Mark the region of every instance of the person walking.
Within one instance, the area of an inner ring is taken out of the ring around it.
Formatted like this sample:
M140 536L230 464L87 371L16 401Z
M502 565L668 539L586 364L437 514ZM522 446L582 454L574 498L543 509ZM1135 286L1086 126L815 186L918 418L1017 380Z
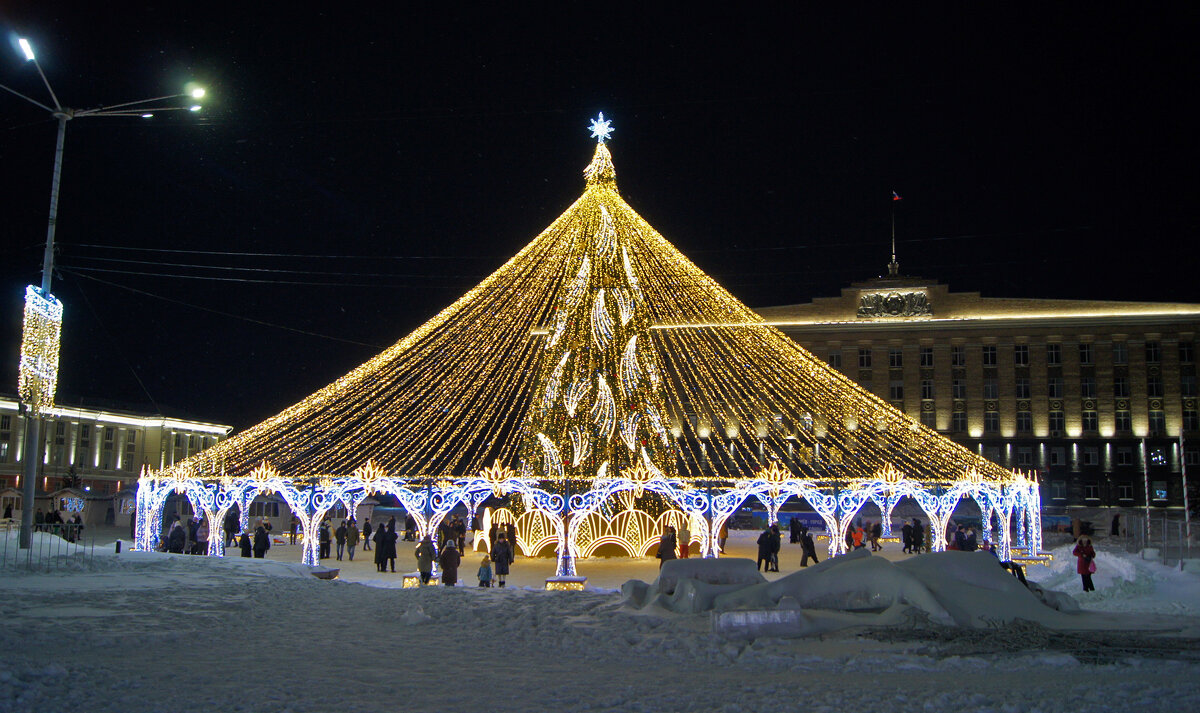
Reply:
M490 556L495 565L495 573L499 588L504 588L506 585L506 577L510 571L510 566L515 560L514 552L504 532L499 532Z
M253 545L254 557L261 559L265 557L265 553L270 547L269 536L266 529L265 524L260 523L255 531Z
M299 518L294 514L290 517L289 536L289 541L291 545L296 544L297 534L299 526Z
M455 543L455 538L449 538L439 556L439 562L442 572L442 581L444 586L452 587L456 585L458 569L461 562L461 557Z
M492 574L491 562L488 556L485 555L482 559L477 574L479 581L479 587L484 587L491 588Z
M1094 562L1095 551L1089 537L1081 536L1077 541L1072 554L1077 557L1077 572L1081 577L1084 592L1094 591L1095 587L1092 581L1092 575L1097 570Z
M243 530L238 539L241 557L250 559L252 551L252 541L250 532L248 530Z
M811 558L815 564L819 562L815 550L815 545L812 537L807 527L801 529L800 542L802 549L802 554L801 567L807 567L808 558Z
M231 546L238 535L239 525L239 515L231 509L226 515L224 519L223 526L226 538L225 543L226 547Z
M397 554L397 542L398 536L395 529L396 525L394 516L389 519L386 531L384 534L383 543L385 560L390 567L390 572L395 573L395 561Z
M668 560L673 560L677 558L676 553L676 536L672 526L666 525L660 538L658 551L656 556L660 561L659 568L661 569L664 562Z
M864 549L864 534L862 526L859 526L854 528L851 535L853 544L853 550Z
M420 577L421 584L428 584L432 571L432 565L434 558L434 550L431 537L427 534L415 548L415 556Z
M365 518L362 532L363 546L363 551L370 551L371 547L372 527L369 518Z
M183 554L186 543L186 534L178 519L172 525L167 538L167 549L168 553Z
M797 517L793 516L789 522L789 526L790 544L795 544L799 542L800 536L800 523Z
M906 520L902 528L901 527L902 533L903 553L912 553L912 541L913 525Z
M346 530L346 544L348 557L349 561L353 561L354 557L354 553L359 541L359 532L355 522L352 518L348 523Z
M406 513L404 528L404 537L405 541L415 541L415 533L416 525L415 520L411 514Z
M967 532L964 540L963 547L964 551L973 552L978 549L978 543L976 531L973 526L967 528Z
M680 558L685 559L689 558L691 534L686 522L682 522L678 532Z
M881 521L871 525L870 532L870 539L872 551L878 551L882 550L882 546L880 544L880 540L882 536L882 525Z
M335 531L336 549L336 559L342 562L347 538L347 530L345 521L343 521Z
M768 526L760 535L756 542L758 549L757 553L756 570L770 571L771 543L771 531Z
M725 547L728 536L728 521L726 520L722 522L718 537L718 549L720 553L725 553Z

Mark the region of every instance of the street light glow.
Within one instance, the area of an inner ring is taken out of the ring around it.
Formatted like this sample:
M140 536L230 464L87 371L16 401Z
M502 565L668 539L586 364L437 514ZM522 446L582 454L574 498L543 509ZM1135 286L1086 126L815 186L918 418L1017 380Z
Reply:
M193 98L198 99L205 97L205 89L201 88L194 88L190 93Z
M189 111L196 112L200 111L202 107L199 105L194 105L189 108Z
M35 60L35 56L31 46L28 40L24 38L19 38L18 42L25 55L27 61Z
M141 115L141 118L145 118L146 119L151 118L155 115L152 113L145 113Z

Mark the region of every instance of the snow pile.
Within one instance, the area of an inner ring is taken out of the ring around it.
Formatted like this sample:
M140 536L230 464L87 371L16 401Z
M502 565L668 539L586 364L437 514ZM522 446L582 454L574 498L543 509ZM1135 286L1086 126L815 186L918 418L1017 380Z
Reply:
M665 563L661 577L650 585L634 580L623 587L625 605L639 610L652 605L675 613L768 611L783 608L847 613L854 616L821 617L821 623L792 614L785 617L789 622L804 622L788 628L788 634L816 633L849 626L891 625L911 616L910 609L920 611L920 617L942 624L981 628L1022 618L1055 629L1091 628L1074 613L1079 611L1069 596L1058 592L1033 592L1002 568L988 553L947 552L926 554L895 563L861 549L774 580L753 582L744 572L750 560L693 560L684 570ZM763 619L779 619L774 614Z
M1096 591L1083 593L1081 581L1076 569L1078 559L1072 555L1073 544L1069 543L1050 550L1054 558L1047 566L1030 566L1026 577L1044 587L1070 591L1072 596L1085 611L1108 612L1134 612L1150 614L1171 614L1200 615L1200 574L1165 566L1153 559L1147 560L1138 555L1093 541L1097 554L1095 561L1098 570L1092 577Z

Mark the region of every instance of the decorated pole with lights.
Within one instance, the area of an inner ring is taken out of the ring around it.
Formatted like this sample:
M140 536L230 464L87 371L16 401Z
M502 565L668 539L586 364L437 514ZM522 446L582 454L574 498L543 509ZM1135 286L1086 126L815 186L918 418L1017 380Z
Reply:
M168 106L149 107L148 104L181 97L202 98L206 92L197 86L182 94L163 96L80 111L63 107L38 62L31 43L25 38L19 38L18 43L25 60L33 64L53 103L48 105L2 84L0 88L48 112L56 121L57 129L47 230L40 287L27 286L18 387L18 394L26 416L26 425L23 451L22 518L18 547L28 549L31 545L37 468L43 458L41 438L41 419L53 407L56 388L62 320L62 305L51 292L60 183L67 122L71 119L92 116L138 116L152 119L154 111L178 110L184 107ZM199 103L187 107L192 113L200 110Z

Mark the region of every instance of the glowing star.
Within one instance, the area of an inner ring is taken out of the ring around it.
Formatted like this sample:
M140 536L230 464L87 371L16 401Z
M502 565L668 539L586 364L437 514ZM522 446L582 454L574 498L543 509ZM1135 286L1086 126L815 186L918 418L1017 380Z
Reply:
M605 120L602 112L600 112L597 119L593 119L589 129L592 133L592 138L596 138L602 143L606 140L610 139L614 129L611 126L611 120Z

